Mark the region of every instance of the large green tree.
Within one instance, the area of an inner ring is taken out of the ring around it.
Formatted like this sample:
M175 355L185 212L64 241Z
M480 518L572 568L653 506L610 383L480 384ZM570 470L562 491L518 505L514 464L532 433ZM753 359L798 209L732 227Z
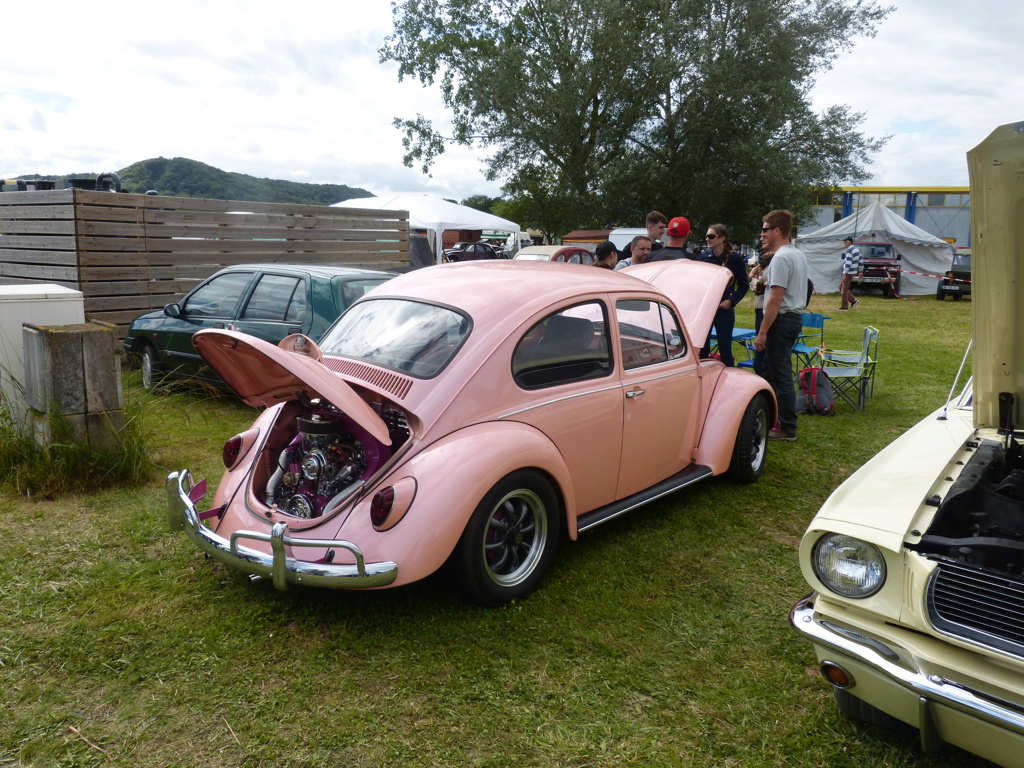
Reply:
M381 51L381 59L398 61L400 76L439 86L452 115L453 135L445 138L425 117L395 120L405 133L406 164L420 163L425 172L448 141L493 148L488 174L504 181L506 191L560 231L582 226L637 224L651 208L688 216L699 224L723 221L747 236L761 212L784 205L800 212L811 189L864 178L869 155L881 144L858 131L863 117L840 106L814 114L808 96L814 77L859 37L871 34L888 10L866 0L400 0L394 4L394 31Z

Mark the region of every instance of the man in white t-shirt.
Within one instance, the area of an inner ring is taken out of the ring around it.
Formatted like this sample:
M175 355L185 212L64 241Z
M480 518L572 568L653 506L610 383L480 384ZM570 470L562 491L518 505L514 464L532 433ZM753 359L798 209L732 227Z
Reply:
M767 271L764 316L760 329L755 339L755 350L765 350L765 362L768 380L775 392L779 410L779 426L768 435L772 440L795 441L797 437L796 396L792 374L791 351L802 330L802 313L806 307L808 290L807 263L805 255L791 243L792 215L789 210L775 210L764 216L760 237L762 249L775 252Z

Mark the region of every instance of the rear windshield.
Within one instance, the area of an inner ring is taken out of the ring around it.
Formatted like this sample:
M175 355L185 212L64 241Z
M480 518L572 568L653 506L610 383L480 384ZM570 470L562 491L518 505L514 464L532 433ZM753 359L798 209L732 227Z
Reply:
M403 299L370 299L357 304L344 314L319 343L322 353L356 359L421 378L429 378L441 371L454 356L471 330L471 322L469 318L449 308Z

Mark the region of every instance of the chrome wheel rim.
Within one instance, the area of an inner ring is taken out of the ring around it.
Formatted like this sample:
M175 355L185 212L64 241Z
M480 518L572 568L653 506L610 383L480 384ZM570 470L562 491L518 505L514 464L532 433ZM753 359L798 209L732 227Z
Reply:
M751 435L750 466L755 472L759 470L764 461L767 448L768 427L767 420L767 414L763 408L758 410L755 424Z
M145 389L149 389L152 387L153 379L153 362L150 354L147 352L142 355L140 366L142 375L142 384Z
M529 489L518 489L509 493L497 503L488 518L484 531L482 546L483 561L487 575L495 584L505 587L516 586L529 577L541 559L546 545L548 521L544 504L538 495Z

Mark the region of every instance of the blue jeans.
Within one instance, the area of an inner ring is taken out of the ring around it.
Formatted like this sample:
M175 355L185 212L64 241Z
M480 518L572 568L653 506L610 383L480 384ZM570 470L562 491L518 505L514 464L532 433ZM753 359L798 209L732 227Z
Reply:
M717 336L718 350L721 360L727 367L736 367L732 347L732 339L735 322L735 310L731 308L727 310L719 309L715 313L714 326ZM711 346L710 334L700 354L701 359L710 358Z
M753 356L753 369L755 373L767 379L765 359L765 354L764 350L755 350ZM755 308L755 325L754 327L755 333L760 331L761 325L763 320L764 310L761 308Z
M801 312L791 312L778 315L769 329L766 337L765 356L767 379L773 388L778 402L780 427L788 431L795 431L797 427L796 399L791 360L792 348L801 333L803 320Z

